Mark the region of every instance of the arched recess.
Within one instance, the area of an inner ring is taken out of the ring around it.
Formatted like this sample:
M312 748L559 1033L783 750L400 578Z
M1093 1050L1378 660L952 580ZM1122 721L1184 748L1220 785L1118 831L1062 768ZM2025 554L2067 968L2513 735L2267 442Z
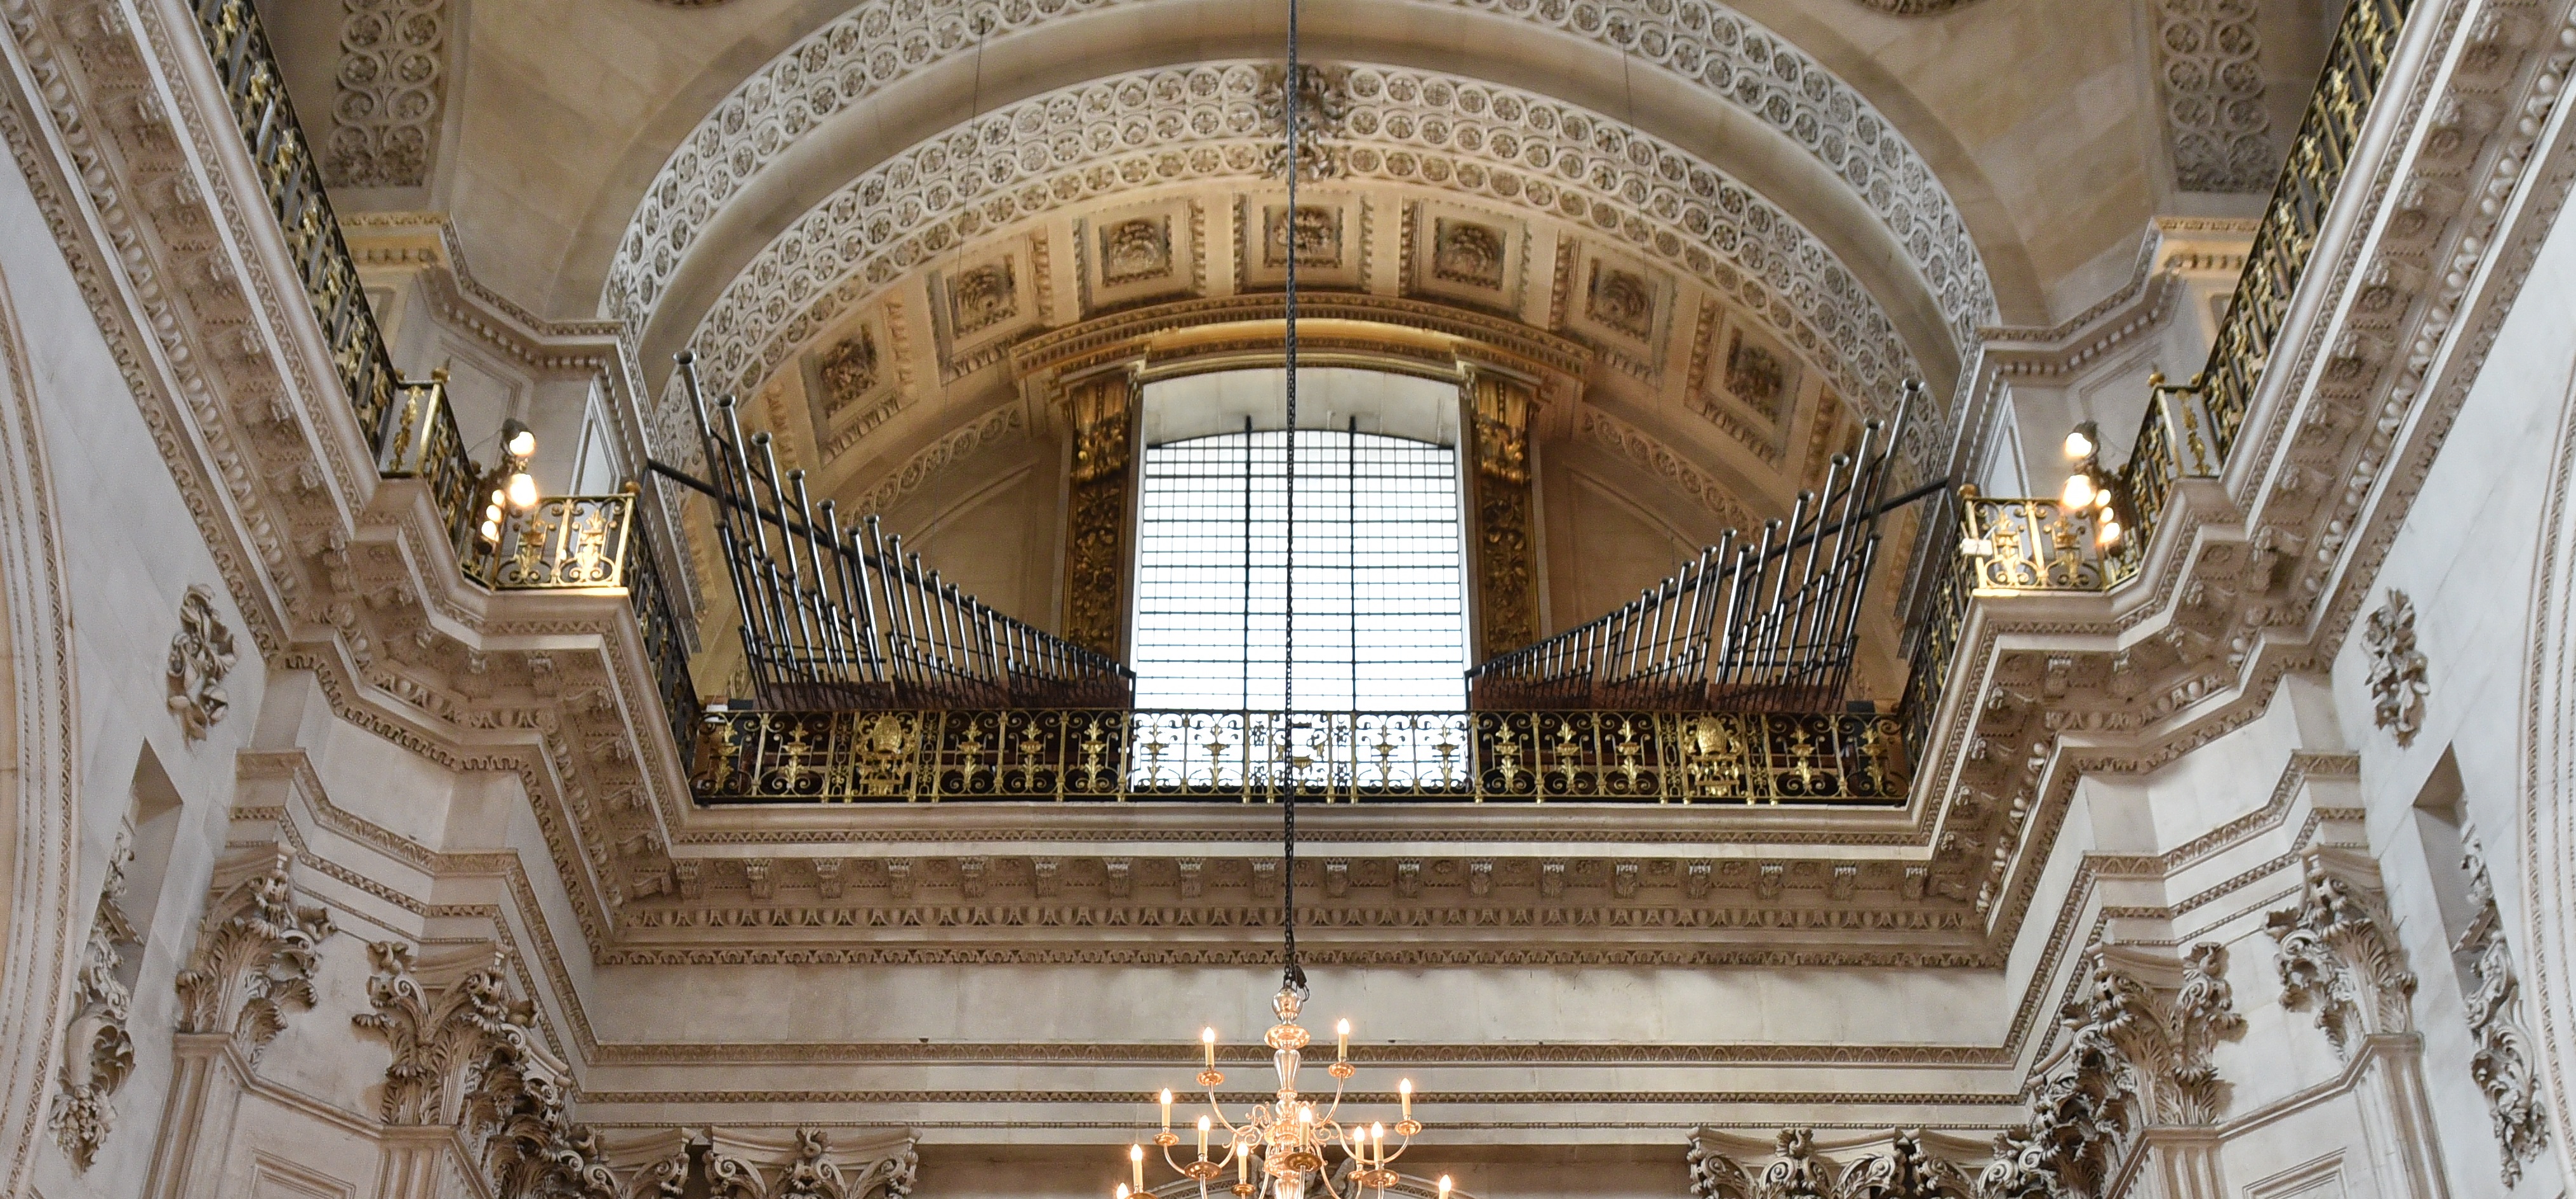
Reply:
M1313 5L1306 22L1317 60L1374 63L1523 89L1576 108L1620 114L1617 124L1707 161L1788 209L1883 298L1922 297L1921 311L1899 313L1943 379L1997 310L1992 283L1965 220L1922 155L1862 94L1785 39L1721 5L1692 0L1648 4L1641 10L1548 0L1461 0L1423 22L1403 4ZM641 324L646 361L653 363L757 248L848 177L995 109L1137 69L1176 69L1230 55L1275 55L1276 31L1247 26L1244 7L1064 0L963 15L914 7L909 18L867 5L793 46L716 106L662 166L629 220L600 299L605 313Z
M2576 1097L2569 1088L2576 1077L2576 872L2567 867L2576 860L2576 494L2576 401L2564 406L2543 516L2530 610L2531 643L2526 666L2523 791L2520 824L2529 993L2545 1084L2538 1087L2558 1159L2569 1186L2576 1186Z
M77 945L86 932L74 924L79 852L71 627L53 492L28 356L7 279L0 276L0 639L0 769L9 772L9 805L0 818L0 937L0 1125L0 1191L25 1194L44 1120Z

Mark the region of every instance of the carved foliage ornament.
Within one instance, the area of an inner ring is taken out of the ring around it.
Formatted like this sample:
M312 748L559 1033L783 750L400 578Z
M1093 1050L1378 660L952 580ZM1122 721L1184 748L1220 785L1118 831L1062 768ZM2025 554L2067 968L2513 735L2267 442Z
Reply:
M2224 947L2206 942L2191 946L2181 964L2180 985L2170 990L2148 986L2111 961L2111 953L2098 946L2088 954L2086 981L2060 1015L2069 1035L2069 1048L2051 1072L2033 1082L2026 1096L2030 1117L2023 1127L1997 1136L1994 1160L1978 1179L1980 1199L2101 1199L2127 1149L2146 1125L2208 1125L2222 1112L2227 1089L2210 1064L2216 1041L2241 1035L2245 1023L2233 1008L2231 987L2224 980Z
M1338 142L1345 136L1349 112L1348 69L1312 64L1298 65L1295 95L1298 128L1296 169L1302 181L1327 179L1340 173L1342 160ZM1269 133L1282 140L1272 156L1268 172L1272 178L1285 178L1288 172L1288 149L1284 142L1288 92L1285 65L1264 70L1263 112Z
M905 1199L914 1188L918 1170L918 1155L909 1142L883 1156L863 1161L833 1151L829 1136L821 1129L799 1128L788 1145L714 1130L682 1130L681 1145L673 1157L643 1169L628 1192L630 1199L676 1199L689 1192L691 1157L701 1161L708 1199Z
M1537 595L1529 456L1529 429L1533 399L1526 384L1482 374L1471 382L1475 465L1473 485L1475 526L1472 535L1482 653L1489 656L1519 648L1537 640Z
M1170 219L1166 216L1128 218L1106 226L1100 231L1101 281L1106 286L1118 286L1167 277L1173 270Z
M2424 698L2429 689L2426 657L2416 648L2414 607L2405 592L2390 590L2383 605L2368 616L2364 631L2364 644L2369 656L2368 685L2373 702L2374 725L2390 732L2400 745L2410 744L2420 726Z
M210 907L189 967L178 974L179 1033L228 1033L253 1060L283 1030L288 1012L312 1007L315 999L312 976L319 963L319 944L336 931L325 908L297 906L289 856L281 850L256 873L223 893Z
M2519 1182L2525 1165L2546 1149L2548 1126L2532 1061L2530 1037L2519 999L2519 983L2481 848L2471 844L2462 862L2469 875L2470 922L2455 946L2455 953L2470 960L2478 983L2465 1000L2469 1028L2477 1047L2471 1059L2471 1072L2489 1102L2493 1128L2502 1150L2502 1179L2508 1190Z
M220 683L238 660L234 636L214 609L213 592L200 585L191 585L181 602L179 630L171 642L167 664L168 706L181 725L186 740L191 743L204 739L212 726L221 721L228 710L228 698Z
M1492 226L1442 216L1434 221L1432 274L1445 281L1500 291L1505 285L1506 234Z
M1128 513L1132 487L1133 389L1124 374L1083 380L1067 390L1066 405L1073 432L1072 483L1067 531L1065 634L1069 640L1116 657L1125 620L1124 580L1128 577Z
M80 1171L88 1169L113 1128L115 1112L110 1100L134 1068L133 1047L128 1028L131 1017L131 993L118 974L124 963L123 946L138 944L137 936L121 906L133 857L128 837L121 833L110 859L109 871L75 980L73 1015L64 1034L63 1063L49 1123L58 1141Z
M355 1024L385 1037L393 1049L379 1110L387 1123L459 1127L477 1160L499 1199L615 1199L619 1191L591 1130L571 1120L567 1108L568 1070L538 1042L533 1004L508 996L508 958L498 951L445 988L428 987L414 973L413 949L396 941L369 945L374 971L368 985L372 1011L354 1016Z
M1969 1199L1972 1184L1957 1165L1928 1151L1919 1129L1891 1132L1887 1152L1865 1154L1839 1166L1816 1150L1812 1130L1796 1127L1779 1132L1774 1143L1775 1160L1755 1171L1703 1136L1694 1134L1688 1159L1693 1199Z
M2269 914L2265 927L2279 948L2276 963L2282 983L2284 1007L2294 1011L2312 1009L2338 1055L2348 1061L2361 1039L2373 1034L2411 1030L2411 999L2417 987L2380 896L2333 874L2321 852L2309 851L2300 906Z
M445 0L344 0L346 12L342 25L332 121L323 163L325 182L334 187L420 186L425 183L441 105L448 19Z

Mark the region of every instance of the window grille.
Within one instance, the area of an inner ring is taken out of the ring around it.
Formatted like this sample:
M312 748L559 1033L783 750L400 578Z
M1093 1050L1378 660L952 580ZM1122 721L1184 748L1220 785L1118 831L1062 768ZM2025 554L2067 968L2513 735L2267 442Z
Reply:
M1463 709L1467 630L1457 454L1450 446L1346 429L1297 432L1295 696L1301 710L1454 711ZM1245 430L1148 446L1141 492L1133 659L1141 708L1275 709L1282 703L1281 655L1286 587L1285 432Z

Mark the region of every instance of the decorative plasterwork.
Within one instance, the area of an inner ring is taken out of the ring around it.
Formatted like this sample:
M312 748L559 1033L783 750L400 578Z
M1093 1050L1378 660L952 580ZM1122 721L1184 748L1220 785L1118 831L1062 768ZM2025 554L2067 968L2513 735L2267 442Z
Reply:
M465 972L443 988L426 985L413 973L414 951L401 942L376 942L368 948L375 969L367 984L371 1010L352 1017L356 1026L382 1035L393 1049L380 1102L380 1116L390 1125L455 1126L498 1199L553 1197L616 1199L619 1191L594 1134L567 1114L571 1072L538 1041L533 1004L510 998L508 959L497 951L468 955Z
M2538 1158L2547 1147L2548 1118L2533 1060L2532 1040L2521 1008L2520 985L2511 947L2506 940L2482 848L2471 844L2462 861L2469 878L2470 922L2454 946L2454 954L2469 961L2478 983L2464 998L2469 1026L2475 1045L2470 1070L2489 1104L2492 1126L2500 1147L2502 1180L2508 1190L2519 1183L2526 1164Z
M2263 75L2259 62L2258 5L2255 0L2155 0L2157 67L2177 185L2184 191L2259 192L2271 190L2277 170Z
M2282 985L2284 1007L2294 1011L2312 1009L2338 1055L2348 1061L2366 1036L2412 1030L2411 1002L2417 986L2376 885L2374 870L2368 887L2339 875L2327 851L2312 849L2305 855L2303 891L2298 907L2269 913L2265 929L2279 947L2276 962ZM2344 869L2360 875L2367 860L2343 864Z
M2061 1012L2070 1034L2069 1047L2051 1071L2031 1083L2027 1099L2031 1115L2024 1127L1997 1136L1994 1160L1979 1177L1978 1192L1983 1199L2053 1199L2104 1196L2123 1155L2147 1125L2207 1126L2220 1116L2228 1089L2210 1063L2215 1042L2241 1035L2245 1023L2233 1008L2231 987L2224 981L2225 950L2215 942L2192 945L2181 960L2179 983L2170 988L2150 986L2100 946L2090 952L2079 994Z
M253 1060L284 1028L288 1012L312 1007L315 997L312 978L319 962L319 944L335 931L326 909L316 906L298 907L290 857L282 850L259 862L246 878L219 892L208 908L195 950L176 980L179 1002L177 1032L229 1034Z
M1777 1133L1770 1146L1772 1161L1763 1165L1759 1149L1745 1138L1698 1130L1693 1133L1687 1158L1692 1199L1970 1199L1973 1187L1960 1166L1930 1150L1920 1129L1888 1132L1884 1148L1856 1155L1839 1164L1820 1150L1811 1128L1788 1128Z
M1307 63L1298 66L1295 93L1298 134L1296 169L1301 181L1328 179L1340 173L1344 157L1339 142L1346 136L1349 113L1348 68ZM1287 128L1288 73L1284 65L1264 71L1262 108L1268 131L1283 139ZM1283 142L1274 151L1266 174L1283 180L1289 172L1288 148Z
M1928 165L1866 98L1787 40L1711 0L1574 5L1560 0L1451 0L1427 6L1493 13L1608 47L1624 59L1676 75L1795 142L1845 183L1877 214L1936 295L1962 358L1974 344L1974 327L1994 320L1993 290L1964 221ZM863 4L779 54L710 111L659 170L631 217L603 289L603 310L642 325L702 230L751 179L831 118L912 72L1054 19L1113 7L1128 0L1043 0L1032 5L974 9L960 0L908 6L899 0Z
M2405 592L2391 589L2381 607L2369 615L2362 635L2369 661L2367 681L2373 703L2373 725L2388 732L2400 745L2410 745L2420 726L2424 699L2429 690L2427 659L2416 646L2414 607Z
M448 22L447 0L344 0L346 12L342 23L330 128L322 162L326 183L333 187L419 186L425 183L442 107Z
M221 683L238 659L233 634L214 609L214 592L200 585L191 585L182 600L178 630L171 641L166 670L169 709L179 722L187 742L203 741L211 727L222 720L230 704Z
M1259 136L1259 64L1240 63L1135 73L1071 87L1008 106L881 163L799 217L730 280L692 334L705 375L716 389L750 393L804 345L916 265L963 242L1050 211L1160 183L1261 177L1269 147ZM1874 413L1892 410L1901 381L1922 371L1879 304L1822 243L1781 210L1696 157L1589 112L1515 89L1390 68L1353 67L1344 181L1372 180L1475 196L1486 206L1547 212L1702 280L1821 367L1839 390ZM686 455L695 433L675 389L664 394L652 421L657 453ZM1915 458L1943 440L1944 421L1924 420Z
M1695 466L1687 455L1675 451L1663 442L1603 411L1588 406L1579 411L1579 430L1589 439L1655 474L1695 499L1733 529L1752 529L1760 524L1735 497L1734 489Z
M703 1193L713 1199L907 1199L917 1182L919 1163L911 1138L848 1149L836 1149L826 1129L798 1128L782 1139L777 1132L722 1128L684 1129L657 1139L663 1153L635 1168L625 1192L628 1199L677 1199L684 1194ZM703 1192L690 1192L693 1171L707 1184Z
M111 1099L134 1068L134 1054L130 1032L131 992L119 975L125 961L124 948L140 941L121 905L133 856L128 835L120 832L74 982L72 1015L62 1038L62 1063L49 1124L57 1140L78 1170L87 1171L113 1129L116 1115Z

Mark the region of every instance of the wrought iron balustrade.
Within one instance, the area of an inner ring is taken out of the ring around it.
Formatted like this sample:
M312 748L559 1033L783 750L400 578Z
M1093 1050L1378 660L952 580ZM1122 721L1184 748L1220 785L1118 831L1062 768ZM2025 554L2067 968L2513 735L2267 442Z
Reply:
M1834 456L1821 493L1800 493L1787 523L1769 521L1755 537L1729 531L1671 576L1618 609L1579 627L1484 662L1468 672L1473 706L1480 708L1625 708L1819 711L1841 706L1854 659L1857 628L1879 541L1878 518L1924 491L1881 505L1893 453L1920 386L1910 385L1891 426L1869 421L1854 454Z
M1507 711L1387 713L1018 709L795 712L717 710L700 725L692 792L705 804L958 801L1268 802L1292 784L1302 799L1356 803L1518 802L1894 804L1903 802L1911 783L1901 724L1892 716L1862 714Z
M684 760L694 746L700 701L689 675L685 633L634 496L552 497L510 517L499 547L485 545L477 535L485 478L467 453L441 377L417 383L400 380L345 240L252 0L192 0L199 31L256 176L283 239L359 428L382 476L424 481L468 577L499 590L625 587L677 746Z

